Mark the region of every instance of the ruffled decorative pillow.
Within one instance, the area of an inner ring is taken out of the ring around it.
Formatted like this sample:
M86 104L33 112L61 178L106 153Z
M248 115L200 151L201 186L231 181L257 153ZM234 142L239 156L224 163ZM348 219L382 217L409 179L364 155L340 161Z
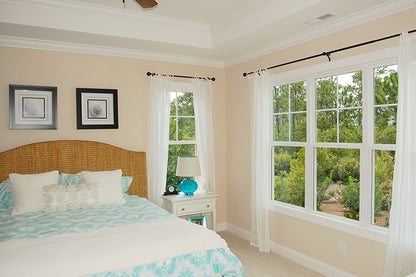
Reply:
M47 185L43 186L43 199L44 203L43 212L60 212L69 210L86 209L94 209L100 207L99 198L99 182L94 182L90 183L85 183L78 185L71 186L57 185Z

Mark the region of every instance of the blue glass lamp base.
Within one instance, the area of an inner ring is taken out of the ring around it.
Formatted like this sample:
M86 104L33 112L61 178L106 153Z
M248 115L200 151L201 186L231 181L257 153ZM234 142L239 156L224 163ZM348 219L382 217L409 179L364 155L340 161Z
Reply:
M179 186L180 190L186 195L184 196L189 196L193 195L196 190L197 190L198 186L196 182L197 181L195 181L191 179L186 179L182 181Z

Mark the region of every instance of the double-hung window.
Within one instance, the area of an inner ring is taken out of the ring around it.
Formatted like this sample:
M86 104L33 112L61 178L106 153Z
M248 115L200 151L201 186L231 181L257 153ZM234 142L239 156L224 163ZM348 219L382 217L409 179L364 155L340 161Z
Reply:
M167 185L173 185L179 192L179 184L185 177L177 177L176 174L177 159L181 156L195 156L196 152L195 123L195 116L193 100L193 93L189 92L184 92L174 91L170 93L170 112L169 135L168 169L167 170Z
M321 67L313 67L275 76L277 81L273 84L273 141L271 146L272 152L272 198L280 208L292 210L304 209L327 219L348 218L345 223L356 221L361 224L388 227L391 202L395 152L398 84L397 66L392 59L383 61L377 60L360 65L361 59L350 59L347 64L341 62L328 65L326 70L322 71Z

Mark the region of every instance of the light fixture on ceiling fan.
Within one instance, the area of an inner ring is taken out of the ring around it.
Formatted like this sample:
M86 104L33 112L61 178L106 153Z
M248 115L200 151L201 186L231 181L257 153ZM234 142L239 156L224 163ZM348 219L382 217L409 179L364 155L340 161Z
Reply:
M151 8L159 4L154 0L135 0L141 7L146 9L147 8ZM123 0L124 5L125 4L125 0Z

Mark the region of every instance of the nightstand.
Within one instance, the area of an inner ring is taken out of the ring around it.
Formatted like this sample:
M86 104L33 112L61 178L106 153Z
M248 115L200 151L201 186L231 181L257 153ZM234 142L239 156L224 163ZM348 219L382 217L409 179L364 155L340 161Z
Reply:
M207 226L210 230L216 231L216 201L219 196L218 194L210 193L196 193L191 196L186 196L182 194L176 195L172 195L162 196L162 208L182 218L186 218L189 216L197 215L201 215L206 216L206 220Z

